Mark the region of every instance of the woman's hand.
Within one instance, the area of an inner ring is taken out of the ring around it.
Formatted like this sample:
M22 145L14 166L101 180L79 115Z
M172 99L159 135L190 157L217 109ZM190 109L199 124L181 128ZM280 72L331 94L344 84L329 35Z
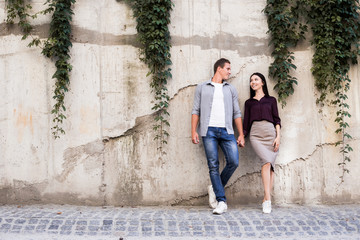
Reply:
M272 145L274 146L274 152L277 152L279 150L280 140L280 136L277 136L274 141Z

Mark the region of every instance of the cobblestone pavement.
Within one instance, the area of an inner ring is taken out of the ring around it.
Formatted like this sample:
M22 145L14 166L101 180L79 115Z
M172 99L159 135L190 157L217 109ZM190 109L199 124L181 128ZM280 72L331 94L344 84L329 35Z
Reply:
M72 239L79 240L85 239L90 240L119 240L150 239L159 240L172 239L176 240L195 239L201 240L210 239L303 239L360 240L360 205L310 206L273 206L272 214L263 214L259 206L247 206L231 207L224 215L213 215L210 208L185 206L181 207L138 207L134 208L128 207L99 207L48 205L14 206L0 206L0 240L12 239L17 240L40 240L55 239L68 240Z

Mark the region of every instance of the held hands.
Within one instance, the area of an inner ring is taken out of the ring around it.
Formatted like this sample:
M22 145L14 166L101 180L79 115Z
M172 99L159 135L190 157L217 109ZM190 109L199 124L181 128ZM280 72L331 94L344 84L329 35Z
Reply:
M237 140L237 143L240 147L244 147L245 145L244 135L240 135Z
M277 152L279 150L280 138L281 137L277 136L274 141L272 145L274 146L274 152Z

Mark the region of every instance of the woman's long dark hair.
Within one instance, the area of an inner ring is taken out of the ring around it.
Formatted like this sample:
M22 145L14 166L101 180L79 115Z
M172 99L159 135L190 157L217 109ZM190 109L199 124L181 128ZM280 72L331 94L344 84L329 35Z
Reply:
M251 82L251 77L255 75L261 78L261 79L263 83L263 84L262 88L265 95L266 96L268 97L269 95L267 86L265 76L260 73L256 72L254 73L250 76L250 80ZM250 85L250 98L253 98L255 96L255 92L251 87Z

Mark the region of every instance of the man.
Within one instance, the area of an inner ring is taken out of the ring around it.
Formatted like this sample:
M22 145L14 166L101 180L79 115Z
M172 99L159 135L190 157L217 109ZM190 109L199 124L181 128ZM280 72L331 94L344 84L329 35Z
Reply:
M221 214L227 211L227 206L224 187L238 166L239 160L238 145L243 148L245 143L242 125L241 114L238 101L238 95L236 89L224 80L228 80L231 73L230 61L221 57L214 65L214 76L209 81L199 84L196 89L192 114L191 124L192 140L194 144L199 144L199 136L197 132L197 127L202 138L208 164L210 177L212 185L208 187L209 197L209 203L213 209L213 214ZM222 149L226 160L226 165L220 175L219 172L218 146ZM233 127L233 121L239 133L238 140L235 139Z

